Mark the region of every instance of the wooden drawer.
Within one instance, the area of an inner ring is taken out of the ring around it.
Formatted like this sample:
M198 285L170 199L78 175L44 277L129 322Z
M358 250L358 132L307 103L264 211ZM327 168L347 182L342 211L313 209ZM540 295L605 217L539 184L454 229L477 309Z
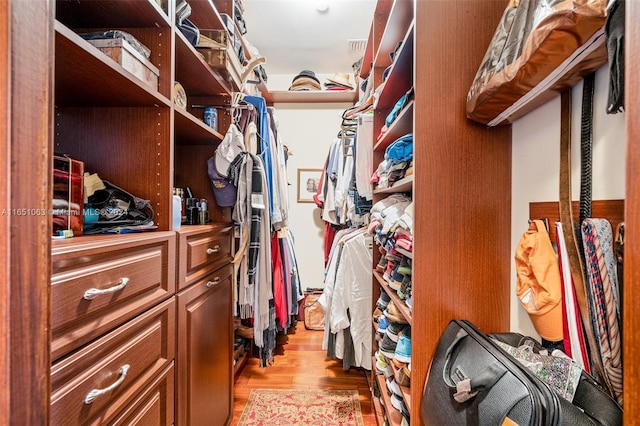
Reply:
M113 421L110 425L139 425L170 426L174 424L175 412L174 413L175 384L174 363L171 363L169 367L144 390L142 394Z
M99 339L53 365L51 371L51 425L72 425L107 424L135 399L155 378L173 362L175 351L175 297L153 308ZM99 393L90 401L90 393ZM105 390L101 395L99 390Z
M123 236L82 237L74 241L56 241L52 248L51 311L52 342L51 346L52 360L56 359L114 328L175 293L175 232L155 232L154 233ZM90 290L116 290L92 296L86 293ZM126 280L125 288L116 288Z
M205 275L218 268L232 261L232 235L233 227L229 224L214 224L216 225L189 226L182 228L178 231L178 251L179 255L178 278L178 290L181 290L199 280Z

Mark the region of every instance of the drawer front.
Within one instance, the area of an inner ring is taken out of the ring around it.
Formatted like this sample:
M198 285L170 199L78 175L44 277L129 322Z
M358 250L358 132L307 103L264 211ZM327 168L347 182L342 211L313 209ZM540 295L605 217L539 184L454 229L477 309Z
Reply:
M63 358L51 367L51 424L80 425L108 423L136 398L157 376L173 362L175 353L175 297L139 316L68 357Z
M114 328L175 293L175 233L168 233L163 237L147 238L108 245L93 244L86 247L81 244L73 249L52 253L51 306L52 338L52 359L56 359Z
M191 284L199 280L206 274L210 273L212 270L231 262L232 259L231 248L232 226L228 226L208 230L204 232L191 235L183 236L184 248L180 246L180 253L184 258L184 284L182 278L179 281L179 289L182 289Z
M161 426L170 426L174 424L174 399L175 395L174 390L175 379L174 374L174 363L172 363L168 369L152 382L134 402L128 407L111 423L113 426L120 425L137 425L144 426L148 425Z

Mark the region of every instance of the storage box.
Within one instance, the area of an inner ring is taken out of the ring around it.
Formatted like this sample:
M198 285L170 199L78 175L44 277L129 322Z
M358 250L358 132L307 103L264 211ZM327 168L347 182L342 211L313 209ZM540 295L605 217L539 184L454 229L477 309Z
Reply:
M72 230L74 236L83 235L84 186L83 180L84 168L84 162L62 155L54 155L53 170L53 199L52 204L53 226L53 235L59 235L61 231L68 230Z
M196 48L202 54L205 61L208 65L219 73L228 81L232 83L234 90L240 90L242 85L241 75L243 67L233 47L233 42L225 30L200 30L200 34L214 41L208 45L201 40Z
M155 90L158 88L158 79L159 71L152 63L136 50L123 38L111 38L107 39L94 39L86 40L123 67L126 70Z

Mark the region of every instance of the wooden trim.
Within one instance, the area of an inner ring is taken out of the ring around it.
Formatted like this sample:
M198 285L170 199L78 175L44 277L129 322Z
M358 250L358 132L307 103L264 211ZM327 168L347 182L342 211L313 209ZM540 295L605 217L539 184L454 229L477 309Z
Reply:
M0 98L4 101L0 106L0 130L3 134L0 138L0 151L6 154L0 163L0 174L3 185L0 185L0 206L10 206L9 189L7 183L7 179L11 165L10 146L11 137L10 133L10 98L9 94L11 89L9 82L10 58L7 53L10 49L9 42L10 16L7 2L0 2L0 47L4 53L0 57ZM10 379L9 374L11 342L9 338L10 324L10 289L11 285L9 264L10 258L10 243L11 217L4 214L0 216L2 227L0 235L0 277L2 277L0 288L0 316L3 320L0 324L0 371L0 383L9 383ZM11 388L3 385L0 389L0 424L10 424L10 402Z
M640 28L637 24L640 19L640 2L628 0L625 4L626 9L625 58L625 110L627 133L626 163L625 246L624 285L623 308L623 350L624 370L623 374L624 410L623 420L625 425L636 424L640 414L640 393L636 391L640 385L640 355L638 351L640 347L640 315L634 314L640 310L640 298L635 292L634 286L640 281L640 206L640 186L637 181L640 174L640 99L636 96L640 91L640 76L637 71L640 66Z
M11 215L9 219L11 228L9 248L6 258L10 266L4 277L9 305L4 322L4 331L9 333L9 362L10 380L7 387L2 386L2 391L11 395L8 424L49 424L50 359L49 348L49 295L51 218L47 213L51 205L51 180L53 92L52 75L53 68L49 59L53 58L54 2L11 1L10 39L11 83L9 124L11 139L8 146L9 169L6 177L11 196L7 206L11 209L24 209L29 212L46 212L42 214ZM24 25L25 16L29 21L29 25Z
M592 218L607 218L611 224L613 230L615 231L617 225L624 220L624 208L625 204L624 200L594 200L592 203ZM549 237L553 243L556 239L556 233L554 224L560 220L559 209L559 204L555 201L550 202L531 202L529 205L529 219L547 219L549 226ZM572 205L572 209L574 220L578 221L579 207L579 202L573 200ZM523 225L523 229L526 229L526 225Z

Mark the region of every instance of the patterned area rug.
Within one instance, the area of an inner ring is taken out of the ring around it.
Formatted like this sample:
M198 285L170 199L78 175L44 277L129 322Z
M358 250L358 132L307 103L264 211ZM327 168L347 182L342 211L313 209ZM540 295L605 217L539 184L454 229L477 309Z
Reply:
M292 389L288 390L274 389L252 389L247 402L237 426L363 426L363 419L357 390L310 390Z

